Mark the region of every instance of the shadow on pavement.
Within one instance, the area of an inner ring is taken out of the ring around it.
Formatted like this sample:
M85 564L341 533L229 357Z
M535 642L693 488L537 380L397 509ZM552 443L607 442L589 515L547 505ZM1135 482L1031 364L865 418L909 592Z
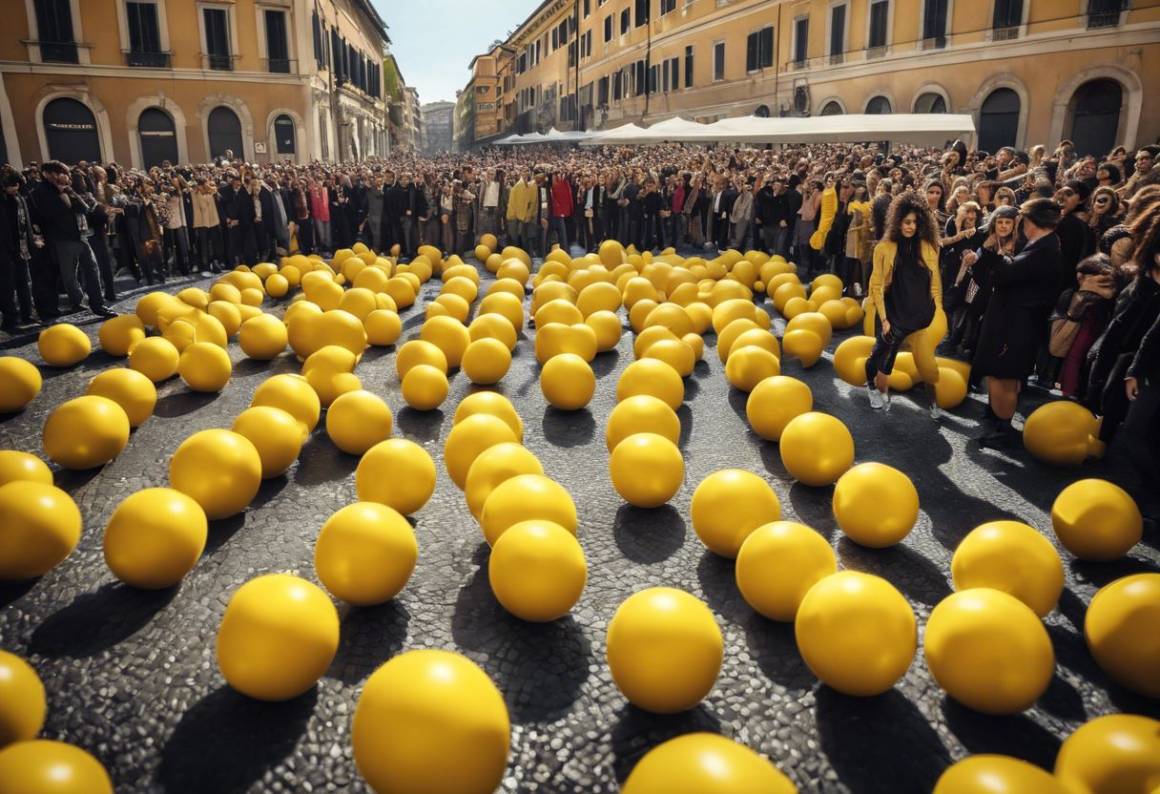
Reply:
M949 728L972 754L1010 754L1037 765L1048 771L1052 770L1061 742L1058 738L1024 715L996 716L982 714L963 706L945 696L941 707Z
M613 531L615 542L622 553L631 561L648 564L660 562L670 557L683 545L686 535L686 522L675 508L667 504L657 508L647 509L625 504L619 507L614 520Z
M595 434L596 424L591 412L586 408L575 411L563 411L549 406L545 411L541 424L544 437L552 445L565 448L570 448L587 444L592 441Z
M438 409L430 411L418 411L409 407L404 407L397 413L396 418L397 425L406 438L419 442L433 441L437 439L445 416L443 411Z
M165 418L177 418L201 409L215 401L221 393L194 392L190 391L180 391L158 399L153 415Z
M346 454L333 445L325 434L316 434L309 439L302 449L294 475L295 484L307 487L345 479L354 472L360 459L355 456Z
M68 605L46 618L33 632L29 642L29 652L51 657L90 657L121 643L142 629L163 609L170 603L178 591L177 587L154 591L136 589L118 582L109 582L96 591L80 595Z
M72 495L82 488L101 473L103 466L99 466L86 470L73 470L61 469L53 472L54 486Z
M626 703L621 709L612 730L612 742L614 773L618 782L623 783L640 759L655 747L669 740L686 734L699 732L720 733L720 720L703 704L685 712L669 715L654 714Z
M352 607L341 623L341 639L338 651L326 675L350 685L358 684L401 650L406 638L410 615L406 608L395 599L386 603L370 607Z

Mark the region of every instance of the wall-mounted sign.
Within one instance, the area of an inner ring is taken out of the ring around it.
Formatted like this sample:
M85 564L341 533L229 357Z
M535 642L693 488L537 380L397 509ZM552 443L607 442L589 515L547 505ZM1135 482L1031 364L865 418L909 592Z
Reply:
M254 146L254 150L256 154L267 154L267 143L260 141L255 141Z

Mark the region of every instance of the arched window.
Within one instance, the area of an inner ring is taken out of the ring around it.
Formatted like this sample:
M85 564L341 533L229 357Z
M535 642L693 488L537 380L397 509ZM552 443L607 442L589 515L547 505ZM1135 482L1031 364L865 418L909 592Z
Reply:
M869 101L866 107L866 114L888 114L892 113L892 109L889 100L883 96L876 96Z
M1116 144L1124 91L1117 81L1106 78L1087 81L1077 89L1070 102L1070 137L1075 144L1077 155L1091 154L1103 158Z
M843 111L841 105L837 102L831 100L825 104L820 113L821 116L843 115Z
M43 110L43 124L50 158L72 164L82 160L99 163L101 156L100 140L94 115L86 105L76 99L58 98L48 103Z
M283 114L276 117L273 122L275 141L276 153L280 155L292 155L296 153L296 142L294 121L290 116Z
M210 112L207 124L211 159L221 157L227 150L231 150L236 158L244 158L244 147L240 120L233 110L224 106L218 106Z
M766 105L762 104L757 107L754 112L754 117L766 118L770 117L770 108Z
M915 102L915 113L947 113L946 103L942 95L934 92L927 92L920 95Z
M147 169L160 165L167 160L172 164L178 164L179 158L174 121L168 113L156 106L144 110L139 116L138 123L142 162L143 167Z
M998 88L986 97L981 107L979 123L979 149L989 152L994 152L1003 147L1016 145L1021 104L1018 94L1010 88Z

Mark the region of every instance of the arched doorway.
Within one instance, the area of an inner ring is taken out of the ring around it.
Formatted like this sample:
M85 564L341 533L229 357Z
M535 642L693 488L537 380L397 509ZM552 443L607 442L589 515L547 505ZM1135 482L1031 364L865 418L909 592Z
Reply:
M1070 103L1070 138L1074 142L1077 154L1082 155L1091 154L1102 158L1116 145L1120 116L1123 100L1123 89L1117 81L1106 78L1087 81L1077 89Z
M273 126L276 155L296 155L296 146L295 127L293 119L284 113L274 119Z
M934 92L928 92L922 94L916 99L914 113L946 113L947 109L946 102L942 95Z
M1005 146L1015 146L1017 137L1021 104L1018 94L1010 88L999 88L988 95L981 106L979 124L979 149L992 153Z
M152 107L144 110L139 116L138 123L142 162L143 167L147 169L160 165L167 160L172 164L178 164L179 158L175 126L172 116L160 108Z
M232 151L235 157L244 157L244 148L241 123L236 113L230 108L223 106L218 106L212 110L209 115L207 125L211 158L217 158L221 156L228 150Z
M52 100L45 106L42 117L49 158L72 164L81 161L99 162L101 158L100 140L95 118L91 110L81 102L75 99L63 97Z
M830 101L825 104L821 110L820 115L824 116L843 115L843 110L839 103L835 101Z
M866 107L866 114L888 114L892 113L891 103L885 96L874 96L868 103Z

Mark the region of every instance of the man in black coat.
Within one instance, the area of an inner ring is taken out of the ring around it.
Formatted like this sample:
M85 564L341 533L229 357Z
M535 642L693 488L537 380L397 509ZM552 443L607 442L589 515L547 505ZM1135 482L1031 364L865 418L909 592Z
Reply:
M729 246L728 241L730 226L729 220L738 192L727 175L717 175L719 191L714 197L712 209L713 215L713 236L719 250L726 250Z
M31 323L33 304L30 277L30 263L35 252L43 248L44 242L33 225L28 202L21 192L25 181L18 172L5 173L0 186L0 292L0 327L5 332L14 333L18 325Z
M226 260L228 267L232 268L241 262L244 252L244 244L245 230L239 213L244 211L247 206L252 213L252 203L246 200L246 193L239 175L231 171L226 185L219 190L219 215L225 228L223 236L226 247Z
M383 203L381 227L384 240L381 246L382 251L389 254L392 245L398 244L401 250L405 243L403 232L402 222L408 201L406 192L398 182L394 172L388 170L385 174L383 190Z

